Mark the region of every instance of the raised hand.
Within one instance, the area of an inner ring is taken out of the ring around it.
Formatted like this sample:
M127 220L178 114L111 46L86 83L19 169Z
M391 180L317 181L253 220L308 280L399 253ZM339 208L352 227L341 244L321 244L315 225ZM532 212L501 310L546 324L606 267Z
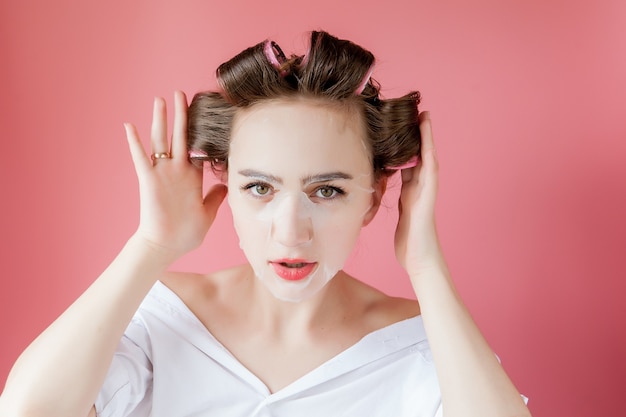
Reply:
M420 157L416 166L401 171L402 187L399 202L399 219L395 237L395 247L396 257L412 279L416 278L424 271L434 268L441 268L445 266L436 230L435 215L435 206L438 184L438 163L434 146L430 116L428 112L423 112L419 115L421 139L422 140Z
M175 112L171 148L169 143L167 131L166 102L161 98L156 98L154 104L151 138L152 155L149 157L144 150L135 127L129 123L125 124L128 141L140 188L140 223L135 235L161 250L165 250L175 258L195 248L201 244L214 219L218 208L226 194L226 186L217 185L210 189L204 199L202 193L202 171L189 162L186 140L187 124L187 102L183 92L177 91L175 95Z

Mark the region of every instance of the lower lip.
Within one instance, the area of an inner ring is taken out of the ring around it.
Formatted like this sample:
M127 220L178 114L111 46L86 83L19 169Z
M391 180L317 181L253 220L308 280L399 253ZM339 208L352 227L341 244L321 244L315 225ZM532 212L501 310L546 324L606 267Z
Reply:
M309 263L301 267L295 268L286 267L280 263L270 262L273 268L277 275L283 279L291 281L298 281L303 279L307 277L312 272L316 265L316 263Z

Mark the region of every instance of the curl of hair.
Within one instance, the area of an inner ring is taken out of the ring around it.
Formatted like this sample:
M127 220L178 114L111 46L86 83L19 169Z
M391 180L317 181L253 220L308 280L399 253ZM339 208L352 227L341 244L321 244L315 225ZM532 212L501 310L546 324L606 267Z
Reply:
M267 40L245 50L217 68L216 75L222 91L197 93L193 98L188 111L188 148L197 152L193 159L199 161L209 161L214 170L227 169L230 134L235 114L238 108L245 108L266 100L302 96L318 98L334 103L348 105L350 109L357 109L365 125L372 154L373 172L377 178L394 172L389 168L403 164L420 152L420 138L418 116L419 92L411 92L401 97L384 100L380 96L380 85L369 76L375 60L370 52L349 41L339 39L325 32L311 32L309 52L304 56L293 55L287 59L276 44ZM268 57L267 53L274 53L276 57Z

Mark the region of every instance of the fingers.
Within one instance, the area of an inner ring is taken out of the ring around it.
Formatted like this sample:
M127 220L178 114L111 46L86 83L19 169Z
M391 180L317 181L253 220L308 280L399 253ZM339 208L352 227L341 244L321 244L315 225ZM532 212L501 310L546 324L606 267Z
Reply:
M172 157L179 160L182 159L186 162L188 158L187 145L187 102L185 94L181 91L175 91L174 104L175 109L172 144Z
M156 97L154 101L153 110L153 115L151 131L151 145L152 153L165 153L170 152L167 136L167 128L166 105L165 100L160 97Z
M432 161L436 159L432 129L430 118L430 114L428 111L424 111L419 114L419 126L421 139L420 150L420 157L415 166L405 168L401 170L402 183L408 183L414 180L417 180L422 167L426 160ZM433 162L428 162L427 165L431 166Z
M421 188L430 190L434 194L438 186L438 163L435 150L432 129L432 125L429 112L426 111L419 114L419 126L421 138L420 153L420 157L416 166L411 168L403 169L401 172L402 183L403 187L412 188L412 185L421 183Z
M150 168L151 162L145 152L142 144L139 138L136 128L133 124L129 123L125 123L124 125L131 155L132 160L136 170L138 174L145 172L145 170Z
M420 181L423 181L424 194L434 210L434 206L438 187L438 174L439 166L434 143L430 113L425 111L419 114L421 141L421 156Z
M171 148L168 140L167 127L167 118L166 103L164 99L160 97L155 98L153 106L153 116L151 128L151 143L152 155L162 153L171 153L173 157L178 155L177 159L181 160L188 161L187 146L186 140L187 134L187 103L185 95L182 91L176 91L174 100L175 102L175 111L173 136ZM138 134L134 125L126 122L125 128L133 161L135 165L136 169L143 169L151 164L150 158L146 156Z
M421 156L422 162L429 160L436 162L436 154L432 130L432 125L430 117L430 113L428 111L424 111L419 114L419 125L421 137Z

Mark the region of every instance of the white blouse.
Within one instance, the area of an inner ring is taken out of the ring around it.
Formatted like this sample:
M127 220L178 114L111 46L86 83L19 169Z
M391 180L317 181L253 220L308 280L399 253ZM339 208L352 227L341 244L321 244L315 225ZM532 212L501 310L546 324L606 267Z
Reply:
M177 295L158 281L145 299L129 325L114 357L107 377L95 404L98 417L136 417L143 416L162 417L223 416L244 417L365 417L426 417L441 416L441 398L433 361L420 316L398 322L368 334L355 344L281 390L271 394L262 381L241 364L206 328Z

